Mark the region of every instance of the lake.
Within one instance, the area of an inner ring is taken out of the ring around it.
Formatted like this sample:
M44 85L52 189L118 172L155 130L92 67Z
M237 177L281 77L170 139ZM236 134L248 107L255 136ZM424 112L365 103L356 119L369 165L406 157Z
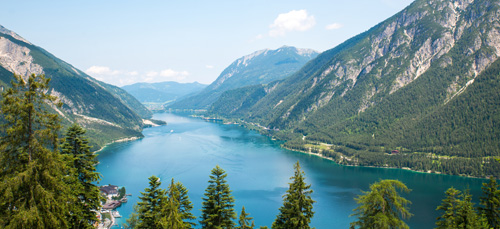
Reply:
M111 144L99 152L97 169L102 175L101 185L110 184L126 187L127 193L132 194L128 202L117 209L125 217L120 219L120 226L130 214L141 193L148 185L148 177L155 175L162 179L162 188L166 189L172 178L183 183L189 190L189 196L194 206L192 211L195 216L200 217L202 198L207 187L211 169L218 165L226 171L228 183L235 199L235 209L239 217L242 205L254 220L256 226L271 226L282 204L282 196L288 188L289 179L293 174L293 166L298 160L305 173L307 182L315 192L311 195L316 202L313 208L315 213L311 226L318 228L347 228L355 218L349 216L357 206L354 197L369 189L369 185L382 179L397 179L406 184L412 191L404 196L411 201L410 210L414 215L408 222L410 228L433 228L440 213L435 210L444 197L444 192L452 186L459 190L470 188L476 203L481 193L481 184L487 180L473 178L421 173L397 169L341 166L331 161L319 157L280 148L279 144L268 137L236 125L224 125L169 113L154 114L154 119L165 120L169 125L149 128L142 131L145 137L139 140Z

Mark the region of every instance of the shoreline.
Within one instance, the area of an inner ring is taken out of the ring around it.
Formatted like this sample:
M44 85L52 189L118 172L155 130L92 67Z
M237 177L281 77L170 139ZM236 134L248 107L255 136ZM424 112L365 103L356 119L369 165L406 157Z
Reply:
M289 148L280 145L280 148L296 152L310 155L315 156L331 161L340 166L359 167L373 168L386 169L397 169L404 170L417 173L430 174L438 175L453 176L470 178L483 179L489 179L485 177L478 177L466 175L455 175L447 174L435 171L422 171L414 170L410 168L406 167L401 168L395 167L384 167L376 166L356 165L349 165L341 164L336 161L332 158L323 155L319 153L308 152Z
M110 141L112 142L107 143L102 147L98 150L95 151L94 154L98 153L103 150L108 146L114 143L121 142L134 141L142 138L144 137L128 137L124 138L121 138L116 140Z
M324 154L304 151L285 147L283 144L279 144L280 148L296 152L301 153L307 154L319 157L333 162L340 166L361 167L375 168L388 169L399 169L419 173L431 174L442 175L462 177L481 179L488 179L488 177L479 177L467 175L455 175L444 173L437 171L430 171L414 170L408 167L399 168L397 167L388 167L390 166L384 167L378 166L356 165L341 164L336 161L332 158L322 155ZM273 141L277 140L270 134L265 134L264 131L268 131L269 129L258 124L254 123L250 123L242 120L241 119L239 123L227 122L224 119L222 125L232 125L236 124L242 126L246 129L251 130L256 130L259 134L264 135L270 137ZM341 157L346 157L341 154L340 153Z

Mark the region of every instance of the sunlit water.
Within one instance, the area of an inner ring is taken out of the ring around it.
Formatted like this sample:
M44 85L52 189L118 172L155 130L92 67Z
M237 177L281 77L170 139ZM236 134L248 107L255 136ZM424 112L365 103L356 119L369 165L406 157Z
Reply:
M434 211L444 197L444 192L452 186L462 191L469 186L476 202L481 192L481 183L486 181L482 179L419 173L404 170L341 166L322 158L280 148L278 144L267 137L235 125L224 125L168 113L156 114L153 118L168 121L167 126L149 128L144 130L145 138L134 141L111 144L99 153L99 163L97 170L103 175L100 184L112 184L126 187L128 193L132 194L128 202L117 209L124 217L117 222L121 225L129 215L140 194L148 185L148 177L154 175L161 178L162 188L166 189L172 178L183 183L189 190L189 196L194 205L193 212L198 218L201 214L201 204L203 195L207 186L211 169L218 165L228 173L227 180L235 200L235 209L239 216L242 205L255 221L255 226L271 226L282 203L282 196L288 188L289 179L293 174L293 164L299 161L307 177L306 182L312 185L315 215L310 225L319 229L326 228L347 228L354 218L349 216L357 205L354 199L363 190L368 190L370 184L382 179L397 179L405 183L413 191L404 196L413 202L409 209L414 215L408 222L411 228L433 228L439 212Z

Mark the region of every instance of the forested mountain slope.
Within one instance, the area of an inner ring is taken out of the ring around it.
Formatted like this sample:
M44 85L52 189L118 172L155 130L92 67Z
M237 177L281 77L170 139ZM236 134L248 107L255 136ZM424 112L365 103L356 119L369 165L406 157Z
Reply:
M65 104L60 109L53 106L54 111L60 114L65 125L76 122L88 130L88 134L95 149L111 141L127 137L137 137L142 136L141 132L144 124L142 118L151 118L151 113L134 98L120 88L98 81L49 53L43 49L30 43L15 33L0 26L0 83L2 87L9 87L14 73L25 77L31 74L44 74L51 79L49 92Z
M292 74L303 66L310 60L318 55L316 51L309 49L302 49L286 46L280 48L275 50L264 49L238 59L225 69L215 81L199 93L168 106L168 108L181 109L207 109L216 101L223 92L234 89L252 85L265 84L277 80L282 79Z
M241 93L242 88L228 92L210 110L211 114L240 119L258 124L274 131L274 135L288 141L285 145L291 148L321 152L342 163L351 164L399 167L407 167L418 170L471 175L500 174L499 163L489 160L490 156L500 156L500 136L495 125L499 122L497 97L500 91L498 65L497 61L500 54L500 1L486 0L417 0L404 10L369 30L320 55L290 77L271 85L262 85L257 100L248 95L235 104L227 98L233 98L232 93ZM393 150L397 155L389 155Z

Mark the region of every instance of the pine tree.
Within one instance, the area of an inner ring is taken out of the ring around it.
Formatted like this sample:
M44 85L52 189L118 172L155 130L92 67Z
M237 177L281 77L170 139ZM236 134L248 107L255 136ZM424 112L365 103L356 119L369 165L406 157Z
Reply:
M175 229L186 228L186 227L181 217L180 210L179 212L180 204L178 200L179 194L177 188L173 182L172 178L172 182L167 191L167 195L165 199L162 204L161 217L159 224L162 228Z
M467 190L463 192L461 196L461 200L459 203L457 214L457 220L456 225L458 225L458 228L471 229L479 229L483 228L485 229L489 228L486 222L484 226L483 221L480 216L476 212L472 202L472 196L467 188Z
M174 199L175 201L174 202L178 203L178 207L177 207L180 217L184 223L184 227L187 228L194 228L195 224L195 223L191 221L196 219L196 218L191 212L193 206L188 196L188 191L187 189L182 183L178 182L174 183L174 179L172 179L171 183L168 189L168 199Z
M253 219L253 217L249 217L250 214L245 212L245 209L243 205L242 210L239 219L239 227L238 225L237 229L252 229L254 228L254 224L253 220L251 225L249 221Z
M450 228L479 229L483 228L485 229L489 228L488 223L486 217L479 216L473 207L472 198L468 190L460 194L460 192L452 187L446 191L446 197L447 198L443 199L442 205L438 206L436 210L444 210L445 212L441 216L437 218L438 221L436 222L437 228Z
M359 220L351 223L351 228L358 226L361 228L409 228L407 224L402 220L412 216L407 206L412 203L398 194L398 189L407 193L411 191L402 182L395 180L382 180L371 185L370 186L370 191L364 192L364 194L355 199L360 206L353 210L356 212L350 216L357 216Z
M493 228L500 228L500 190L498 189L498 185L494 177L490 177L489 183L483 183L482 192L483 190L483 195L480 199L480 203L482 206L478 208L482 214L486 217L489 225Z
M66 156L69 163L69 177L73 178L68 183L72 186L73 194L77 197L77 201L71 204L70 225L74 228L94 228L94 223L98 220L95 212L100 209L102 196L101 198L99 189L93 182L100 180L100 176L95 167L98 162L95 155L90 150L87 139L85 137L85 130L77 124L74 124L68 128L62 148L61 153Z
M63 181L63 174L65 170L61 155L58 151L58 132L60 128L58 116L49 112L49 104L61 106L55 102L56 98L49 94L50 89L48 85L51 80L43 75L32 75L26 81L20 76L14 75L17 82L12 82L12 88L7 89L3 94L3 99L1 105L3 127L0 142L0 197L0 227L5 228L67 228L66 212L69 210L67 204L75 200L70 194L69 188Z
M217 165L211 172L209 183L209 185L205 191L202 206L202 214L200 223L203 228L231 228L235 226L233 220L237 218L233 208L234 206L234 199L231 194L231 191L225 179L227 175L224 170Z
M162 212L161 224L163 228L175 229L180 228L192 228L193 224L189 222L184 220L188 219L192 219L193 215L188 211L193 208L187 196L187 189L179 182L174 184L174 179L172 179L167 191L166 199L163 203ZM178 188L180 187L184 188L183 194Z
M437 228L452 228L456 226L457 226L457 212L459 208L460 200L459 198L460 192L452 187L448 189L445 193L447 198L443 199L443 200L441 205L436 208L436 210L442 210L445 212L444 213L436 219L438 220L436 223Z
M313 191L309 188L312 186L305 183L305 175L300 166L298 160L294 167L295 171L293 177L291 177L292 183L289 183L289 188L284 196L284 202L276 219L272 224L272 228L278 229L283 228L310 228L309 224L314 214L312 210L314 201L311 197Z
M154 175L149 178L149 187L145 188L145 192L141 192L141 196L139 198L141 201L137 203L138 205L138 217L137 228L163 228L159 224L160 220L162 217L162 208L164 207L163 202L166 199L165 194L165 190L158 187L161 185L160 179Z

